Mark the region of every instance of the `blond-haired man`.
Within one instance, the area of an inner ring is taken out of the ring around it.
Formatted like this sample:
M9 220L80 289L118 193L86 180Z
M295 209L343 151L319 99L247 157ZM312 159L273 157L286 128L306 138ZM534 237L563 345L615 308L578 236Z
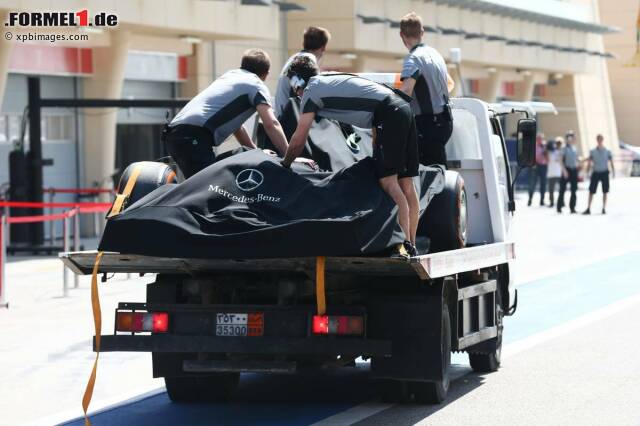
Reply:
M447 67L445 61L438 51L423 43L423 37L424 33L422 19L414 11L403 17L400 22L400 36L405 46L409 51L404 60L401 76L402 83L401 90L413 98L411 105L415 117L418 139L420 162L425 165L438 164L446 165L446 159L445 146L451 135L453 127L453 119L449 103L448 78Z

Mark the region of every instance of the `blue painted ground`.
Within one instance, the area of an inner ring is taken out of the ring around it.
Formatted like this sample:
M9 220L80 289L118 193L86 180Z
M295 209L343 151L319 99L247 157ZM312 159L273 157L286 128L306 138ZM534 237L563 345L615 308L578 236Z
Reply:
M201 425L307 425L328 417L371 399L375 393L364 368L318 375L274 376L243 375L237 397L231 403L210 405L200 404L180 405L171 403L165 393L151 397L92 416L91 420L94 426L127 424L172 425L180 424ZM640 252L635 252L592 264L579 269L529 283L519 288L519 306L516 315L507 319L505 323L505 343L509 344L556 326L630 296L640 293ZM75 419L66 425L83 425L83 419Z

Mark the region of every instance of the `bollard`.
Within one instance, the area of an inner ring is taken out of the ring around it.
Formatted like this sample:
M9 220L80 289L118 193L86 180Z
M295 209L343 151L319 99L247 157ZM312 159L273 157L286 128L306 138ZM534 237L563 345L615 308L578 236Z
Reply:
M7 300L6 291L5 269L6 255L6 246L5 242L7 226L7 216L3 215L4 216L0 216L0 307L8 308L9 304Z
M80 209L76 207L74 218L74 239L73 250L77 252L80 250ZM74 274L74 288L79 288L79 276L76 274Z
M65 216L63 220L63 251L68 253L69 249L69 217ZM68 268L63 264L63 296L68 298Z

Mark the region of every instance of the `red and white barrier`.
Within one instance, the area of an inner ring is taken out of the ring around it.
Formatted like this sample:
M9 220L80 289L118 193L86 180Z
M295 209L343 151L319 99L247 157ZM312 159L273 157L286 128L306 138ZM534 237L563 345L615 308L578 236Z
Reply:
M74 250L78 251L80 247L79 228L79 220L80 214L87 214L104 213L108 211L112 203L60 203L26 202L0 201L0 208L4 208L5 213L10 207L27 208L70 208L72 209L59 213L45 215L23 216L10 217L5 215L0 216L0 307L8 307L7 286L5 271L7 239L11 224L19 224L39 222L51 222L61 220L63 221L63 251L69 251L70 247L70 220L74 218ZM67 267L63 265L63 294L66 298L69 290L68 279L69 272ZM78 288L78 277L74 274L74 287Z

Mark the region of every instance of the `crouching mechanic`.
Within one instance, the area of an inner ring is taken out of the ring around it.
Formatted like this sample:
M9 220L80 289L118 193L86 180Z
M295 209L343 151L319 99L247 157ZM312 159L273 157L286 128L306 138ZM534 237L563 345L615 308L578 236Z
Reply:
M286 167L301 153L316 115L363 128L372 128L376 173L381 187L393 200L398 207L398 220L405 237L404 248L409 255L416 256L416 234L419 217L419 202L413 179L418 173L417 145L414 120L410 105L388 87L355 75L338 73L318 75L317 65L307 57L301 56L293 60L288 73L295 93L301 97L301 113L296 130L292 137L282 164Z
M215 154L213 148L223 143L227 137L233 134L241 145L250 148L257 148L242 125L256 110L262 121L267 134L280 154L284 155L287 149L287 141L281 127L272 110L269 91L264 82L269 72L270 60L266 52L259 49L250 49L245 52L242 58L240 68L228 71L218 78L208 87L197 95L181 110L164 130L164 137L168 152L176 162L186 179L215 162Z

